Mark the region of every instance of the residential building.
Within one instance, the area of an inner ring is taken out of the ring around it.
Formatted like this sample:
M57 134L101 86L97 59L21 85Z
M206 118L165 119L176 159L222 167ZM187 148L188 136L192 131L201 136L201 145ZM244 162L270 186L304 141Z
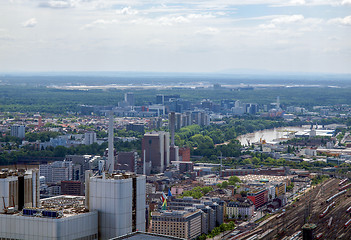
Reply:
M255 207L253 203L250 199L246 198L240 198L236 201L235 201L227 203L226 208L226 214L228 217L229 218L241 219L246 218L251 218L254 212Z
M12 124L11 129L10 135L16 137L21 138L21 139L25 138L25 126L23 125L13 125Z
M89 131L91 132L86 132L84 135L84 144L86 145L90 145L97 142L97 137L95 132Z

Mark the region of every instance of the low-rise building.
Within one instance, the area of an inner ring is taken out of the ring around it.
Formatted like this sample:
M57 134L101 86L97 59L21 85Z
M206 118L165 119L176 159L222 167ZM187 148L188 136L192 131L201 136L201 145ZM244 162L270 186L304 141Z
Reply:
M228 217L229 218L233 218L237 219L244 218L251 218L254 212L255 207L253 203L250 199L246 198L240 198L236 201L235 201L227 203L225 210Z
M151 213L152 221L152 232L154 233L168 235L188 239L194 239L201 235L201 220L202 210L194 210L192 211L173 211L153 212Z

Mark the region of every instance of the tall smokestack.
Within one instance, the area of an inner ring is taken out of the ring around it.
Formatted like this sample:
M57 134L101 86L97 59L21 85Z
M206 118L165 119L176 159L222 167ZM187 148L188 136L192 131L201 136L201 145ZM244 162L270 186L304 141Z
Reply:
M108 155L107 168L109 172L109 173L113 173L114 169L114 141L113 124L114 118L113 113L114 112L110 111L109 116L109 121L108 138Z
M174 140L175 136L174 137L175 133L175 112L171 112L169 116L169 125L171 136L171 145L172 147L175 146L175 138Z

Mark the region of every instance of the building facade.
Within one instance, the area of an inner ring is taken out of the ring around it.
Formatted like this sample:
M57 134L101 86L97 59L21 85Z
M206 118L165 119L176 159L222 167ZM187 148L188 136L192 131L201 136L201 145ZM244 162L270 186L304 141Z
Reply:
M151 173L160 173L164 172L165 168L169 166L170 160L170 140L169 133L161 131L162 132L156 132L148 133L144 134L142 141L142 161L145 162L145 167L148 166L148 163L151 163L151 169L146 169L146 174L148 175Z
M145 192L146 176L138 176L132 173L122 174L109 174L105 173L101 176L91 177L91 172L87 170L86 181L86 202L85 200L86 206L90 211L98 211L99 215L99 239L109 239L137 231L145 231Z
M196 210L192 211L175 211L153 212L151 213L152 221L151 219L152 228L152 232L154 233L173 236L186 239L195 239L201 235L201 214L202 216L201 210Z

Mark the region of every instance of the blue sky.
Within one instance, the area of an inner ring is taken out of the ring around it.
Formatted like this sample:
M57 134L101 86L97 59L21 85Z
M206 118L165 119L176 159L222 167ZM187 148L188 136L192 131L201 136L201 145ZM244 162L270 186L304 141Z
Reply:
M0 72L21 71L139 71L174 72L217 72L235 69L252 69L284 72L351 73L351 0L273 0L269 1L257 0L201 0L195 1L137 0L0 0Z

